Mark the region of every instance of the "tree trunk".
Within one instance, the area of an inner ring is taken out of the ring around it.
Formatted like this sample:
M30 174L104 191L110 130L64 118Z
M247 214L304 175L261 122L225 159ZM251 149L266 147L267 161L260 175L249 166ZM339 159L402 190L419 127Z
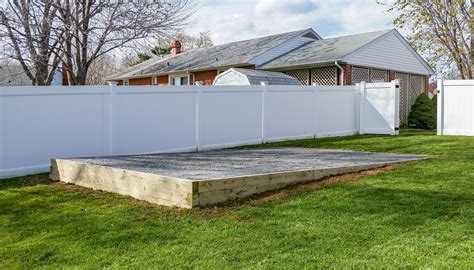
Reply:
M471 67L471 79L473 79L474 77L474 0L471 0L470 15L470 23L469 21L471 34L470 51L471 55L470 53L471 64L470 69Z

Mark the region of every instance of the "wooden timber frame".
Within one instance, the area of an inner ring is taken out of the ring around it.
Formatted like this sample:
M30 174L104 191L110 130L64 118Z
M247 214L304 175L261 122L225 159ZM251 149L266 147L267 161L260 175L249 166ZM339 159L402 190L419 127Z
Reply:
M281 188L300 183L320 180L327 177L349 173L359 172L383 167L404 161L383 162L360 165L331 168L302 170L242 176L218 179L196 180L182 179L136 171L122 169L85 163L64 159L52 159L50 178L54 180L77 185L98 190L116 193L133 197L137 199L160 205L179 207L188 209L222 203L232 200L244 198L256 194Z

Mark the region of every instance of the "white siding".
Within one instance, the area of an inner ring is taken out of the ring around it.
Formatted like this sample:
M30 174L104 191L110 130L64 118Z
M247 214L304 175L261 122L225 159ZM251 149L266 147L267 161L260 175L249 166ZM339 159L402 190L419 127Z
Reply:
M248 62L255 65L259 66L264 64L276 58L289 52L306 44L315 40L313 39L301 36L305 34L304 33L299 36L294 37L279 45L263 53Z
M342 58L342 61L353 65L367 67L380 68L409 73L428 75L433 74L432 70L427 67L422 59L413 51L408 46L401 36L394 31L392 31L361 48L353 52Z

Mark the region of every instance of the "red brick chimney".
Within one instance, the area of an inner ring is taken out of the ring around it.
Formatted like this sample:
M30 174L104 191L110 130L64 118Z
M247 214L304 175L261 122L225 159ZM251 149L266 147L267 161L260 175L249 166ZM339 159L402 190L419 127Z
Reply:
M177 40L176 40L172 42L170 48L171 46L171 53L172 55L176 55L180 53L181 53L181 43Z
M61 70L62 78L62 83L63 87L65 85L69 85L68 76L67 68L65 64L63 62Z

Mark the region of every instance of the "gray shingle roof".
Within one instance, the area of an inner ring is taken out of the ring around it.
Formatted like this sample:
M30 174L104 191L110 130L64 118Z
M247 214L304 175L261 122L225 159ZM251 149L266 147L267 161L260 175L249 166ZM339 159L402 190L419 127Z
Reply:
M382 31L379 31L354 35L345 36L314 41L300 48L286 54L258 68L268 69L292 66L297 66L321 63L332 62L339 60L344 56L350 53L392 30L386 30Z
M302 30L275 35L254 39L241 41L183 52L177 55L168 55L161 57L156 57L118 73L113 75L108 78L110 80L116 80L147 75L165 74L178 72L204 70L230 66L246 65L255 57L295 36L308 30L309 29ZM281 56L257 68L261 69L271 69L292 66L297 66L333 62L337 60L392 30L380 31L339 37L320 40L316 40Z
M254 39L241 41L188 51L183 52L175 56L169 55L162 58L158 57L151 59L131 68L113 75L108 78L110 80L134 77L149 74L165 74L180 71L185 71L200 70L227 66L242 65L248 64L250 60L262 53L307 30L308 29L291 32Z

